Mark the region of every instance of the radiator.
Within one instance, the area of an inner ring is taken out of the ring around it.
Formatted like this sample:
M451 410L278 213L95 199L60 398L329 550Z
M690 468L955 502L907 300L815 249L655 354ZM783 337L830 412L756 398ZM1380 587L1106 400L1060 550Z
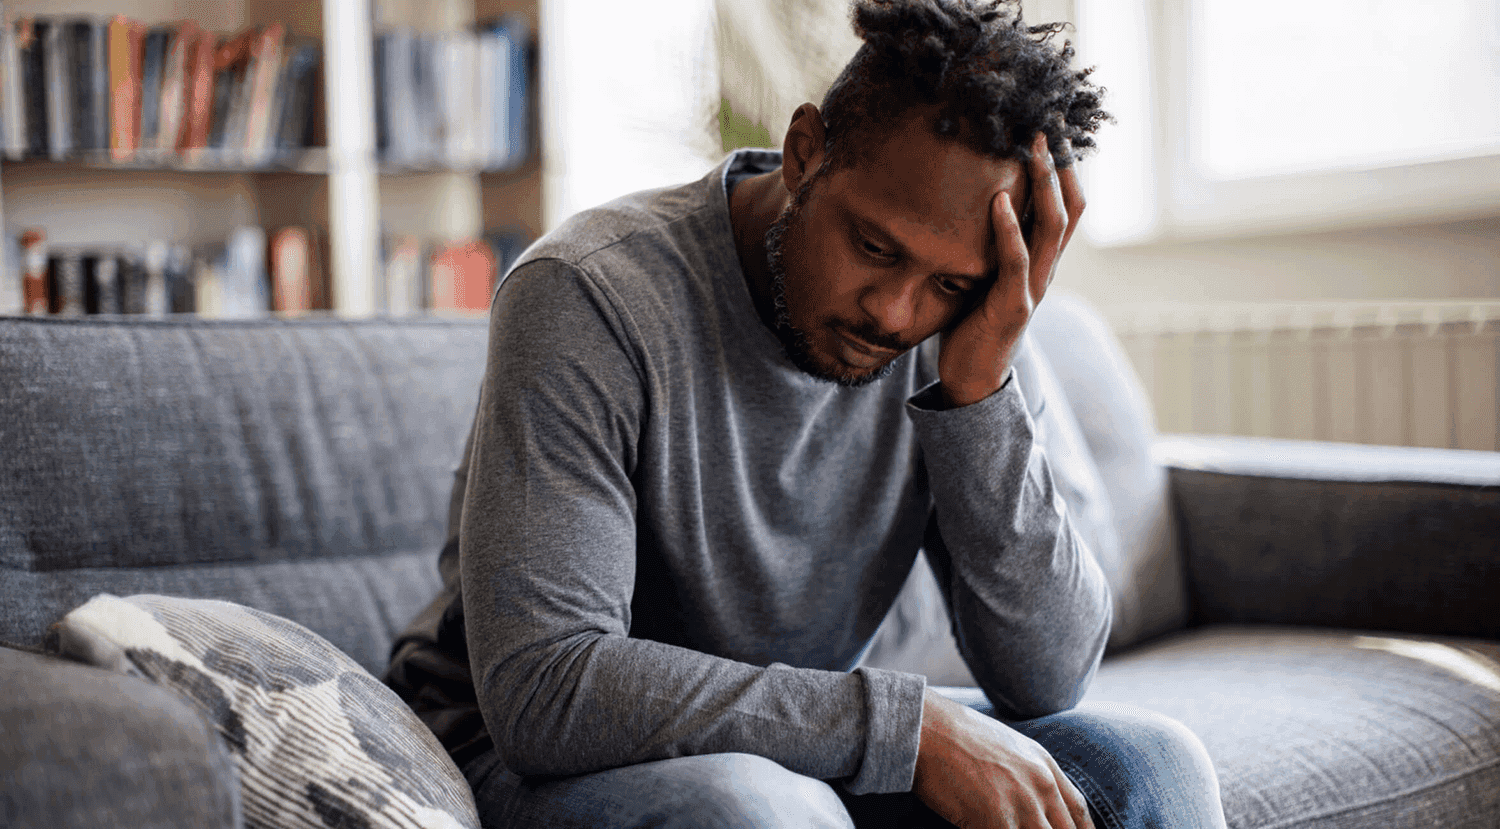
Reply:
M1159 431L1224 434L1488 450L1500 450L1500 382L1500 301L1446 301L1215 305L1118 305L1104 309L1153 400Z

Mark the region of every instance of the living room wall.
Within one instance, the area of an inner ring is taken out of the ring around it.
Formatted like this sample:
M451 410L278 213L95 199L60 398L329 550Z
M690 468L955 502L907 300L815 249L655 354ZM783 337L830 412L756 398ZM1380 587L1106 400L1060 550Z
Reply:
M1301 233L1283 233L1101 248L1085 236L1075 239L1058 276L1061 282L1102 305L1143 302L1277 302L1319 300L1427 300L1500 298L1500 213L1454 221L1407 221ZM1026 15L1033 20L1078 20L1077 0L1029 0ZM1090 64L1088 32L1077 31L1083 64ZM1094 79L1109 88L1111 66L1099 66ZM1108 125L1100 135L1101 144L1110 140Z

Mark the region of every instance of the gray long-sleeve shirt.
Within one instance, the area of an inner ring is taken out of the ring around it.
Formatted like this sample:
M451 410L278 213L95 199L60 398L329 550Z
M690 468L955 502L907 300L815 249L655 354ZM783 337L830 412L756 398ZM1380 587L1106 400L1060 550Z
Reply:
M795 369L755 312L733 241L727 192L737 180L778 166L774 151L740 151L703 179L684 186L636 194L578 215L530 249L496 294L479 408L453 494L450 543L439 560L447 589L398 641L388 679L458 756L493 743L508 766L523 774L577 774L666 757L715 752L753 752L810 777L842 780L852 793L909 790L918 749L924 684L921 676L854 666L924 545L947 596L961 651L983 689L1007 719L1036 716L1075 704L1096 667L1108 632L1108 595L1102 575L1069 523L1015 381L980 403L949 411L935 408L936 339L898 358L891 376L862 388L843 388Z

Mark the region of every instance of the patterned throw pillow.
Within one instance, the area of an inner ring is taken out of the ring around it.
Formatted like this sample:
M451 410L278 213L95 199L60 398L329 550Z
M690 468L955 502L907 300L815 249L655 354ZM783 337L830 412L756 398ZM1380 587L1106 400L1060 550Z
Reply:
M245 824L250 827L479 829L469 785L434 736L397 695L325 639L286 619L229 602L140 595L124 598L100 593L55 624L58 651L73 659L144 678L175 690L194 703L219 731L239 768Z

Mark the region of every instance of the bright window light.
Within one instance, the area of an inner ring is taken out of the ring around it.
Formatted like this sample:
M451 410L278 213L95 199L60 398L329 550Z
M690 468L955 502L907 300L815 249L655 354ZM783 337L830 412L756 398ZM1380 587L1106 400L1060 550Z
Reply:
M1190 160L1200 176L1221 181L1340 169L1366 169L1500 153L1500 4L1492 0L1428 0L1420 4L1390 0L1263 0L1253 3L1224 0L1190 0L1189 97Z

